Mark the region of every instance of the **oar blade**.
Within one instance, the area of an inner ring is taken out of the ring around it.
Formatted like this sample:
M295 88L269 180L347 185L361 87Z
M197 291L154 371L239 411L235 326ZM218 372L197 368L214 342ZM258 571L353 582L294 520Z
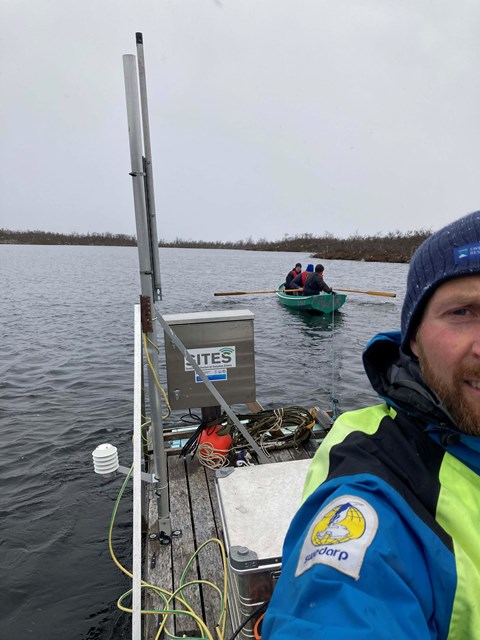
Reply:
M360 290L352 289L344 289L336 288L335 286L335 290L338 291L347 292L358 293L377 296L392 297L396 297L396 294L391 292L373 291Z

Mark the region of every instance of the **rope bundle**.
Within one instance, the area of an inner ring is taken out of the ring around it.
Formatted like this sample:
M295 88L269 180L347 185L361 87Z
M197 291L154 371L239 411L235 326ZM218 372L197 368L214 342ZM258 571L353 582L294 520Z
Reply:
M261 449L268 455L270 450L277 450L292 447L296 448L310 437L315 423L316 409L309 410L300 406L290 406L284 408L265 410L256 413L236 414L239 420ZM227 414L223 412L221 416L210 422L201 424L183 447L179 455L185 457L189 454L193 457L197 453L200 463L212 469L219 468L227 465L231 462L230 458L236 459L238 466L251 464L250 452L254 450ZM202 442L204 433L213 428L219 436L231 435L232 442L229 451L221 449L208 442Z
M293 447L297 448L303 442L310 438L315 421L314 410L310 411L300 406L290 406L285 408L266 410L252 414L238 415L239 419L252 437L264 451ZM251 450L250 445L239 431L233 428L233 422L225 415L221 420L230 428L233 441L231 450L236 451L244 449Z

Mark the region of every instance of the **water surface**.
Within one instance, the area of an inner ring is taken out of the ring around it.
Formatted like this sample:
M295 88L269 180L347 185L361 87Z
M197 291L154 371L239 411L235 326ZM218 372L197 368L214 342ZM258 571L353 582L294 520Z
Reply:
M119 448L121 463L129 466L133 391L133 315L139 292L137 248L29 246L0 245L0 264L3 294L0 304L0 329L2 352L0 363L0 513L2 520L0 570L5 582L0 607L0 639L119 640L130 638L129 618L115 608L118 596L129 588L128 581L110 561L107 540L110 516L121 482L106 483L92 472L91 452L98 444L109 441ZM333 287L397 292L397 299L350 294L344 307L333 318L304 315L280 306L273 295L213 297L215 291L274 289L297 260L305 264L312 261L307 254L188 249L162 249L160 253L164 299L158 306L162 313L244 309L254 312L257 398L267 408L298 404L329 409L335 396L342 411L377 401L360 364L362 348L376 331L398 329L407 265L324 260L326 282ZM130 492L126 494L114 536L117 556L130 567ZM166 385L163 365L159 378Z

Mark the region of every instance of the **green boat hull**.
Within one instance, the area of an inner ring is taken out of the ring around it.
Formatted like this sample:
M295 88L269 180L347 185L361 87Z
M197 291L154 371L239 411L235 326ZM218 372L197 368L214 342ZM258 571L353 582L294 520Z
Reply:
M341 308L345 302L347 297L345 294L337 294L333 296L330 294L321 294L313 296L291 295L283 293L283 286L279 286L276 294L279 302L284 306L301 311L306 311L311 313L326 314L331 313Z

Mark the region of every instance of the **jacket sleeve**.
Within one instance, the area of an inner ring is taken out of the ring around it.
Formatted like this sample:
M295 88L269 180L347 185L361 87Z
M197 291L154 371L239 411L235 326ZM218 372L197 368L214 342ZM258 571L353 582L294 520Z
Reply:
M306 638L345 640L412 640L429 640L447 636L452 603L436 601L432 582L436 577L424 549L428 547L438 563L445 556L445 564L454 577L455 570L441 542L389 485L372 476L350 476L346 482L330 481L319 487L302 506L293 520L285 540L281 575L275 589L262 626L262 640L298 640ZM362 534L361 517L365 524Z
M325 293L332 293L333 290L323 281L323 285L322 288Z

